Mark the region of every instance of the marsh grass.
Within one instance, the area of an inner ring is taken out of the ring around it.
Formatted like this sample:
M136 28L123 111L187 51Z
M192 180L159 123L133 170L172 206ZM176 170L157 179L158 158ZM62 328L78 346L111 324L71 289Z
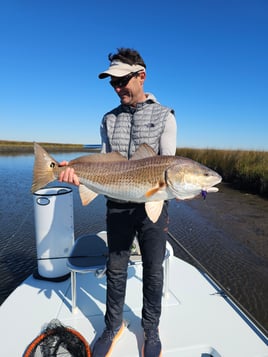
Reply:
M203 149L178 148L176 154L182 156L190 158L205 165L218 172L223 177L223 181L229 183L235 188L268 197L268 152L262 151L227 150Z

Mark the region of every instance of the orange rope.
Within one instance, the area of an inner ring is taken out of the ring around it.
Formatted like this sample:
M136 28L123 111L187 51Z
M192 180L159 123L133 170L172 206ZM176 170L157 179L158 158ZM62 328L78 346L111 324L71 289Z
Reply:
M33 340L28 347L23 357L32 357L31 355L32 353L41 342L47 337L56 333L56 329L53 329L49 331L48 332L42 333ZM84 337L77 331L73 329L66 327L66 330L73 334L77 336L84 345L86 350L86 355L87 357L91 357L91 351L89 345Z

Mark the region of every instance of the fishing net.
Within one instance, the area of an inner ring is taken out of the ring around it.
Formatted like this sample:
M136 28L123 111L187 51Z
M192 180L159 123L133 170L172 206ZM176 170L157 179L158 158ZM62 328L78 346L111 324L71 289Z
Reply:
M45 330L31 342L24 353L23 357L58 357L56 356L65 357L90 357L91 355L90 348L86 340L80 333L73 329L68 327L63 326L58 320L52 320L47 326Z

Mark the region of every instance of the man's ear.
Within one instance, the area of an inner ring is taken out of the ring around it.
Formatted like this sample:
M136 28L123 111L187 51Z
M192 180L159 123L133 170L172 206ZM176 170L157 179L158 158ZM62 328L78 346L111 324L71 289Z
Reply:
M140 72L139 75L140 78L142 83L142 85L145 80L146 76L146 72Z

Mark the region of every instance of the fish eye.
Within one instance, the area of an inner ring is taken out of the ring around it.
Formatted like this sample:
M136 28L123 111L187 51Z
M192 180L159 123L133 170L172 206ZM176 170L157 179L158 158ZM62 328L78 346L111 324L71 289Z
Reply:
M53 162L51 162L50 165L51 168L54 168L55 167L55 163Z

